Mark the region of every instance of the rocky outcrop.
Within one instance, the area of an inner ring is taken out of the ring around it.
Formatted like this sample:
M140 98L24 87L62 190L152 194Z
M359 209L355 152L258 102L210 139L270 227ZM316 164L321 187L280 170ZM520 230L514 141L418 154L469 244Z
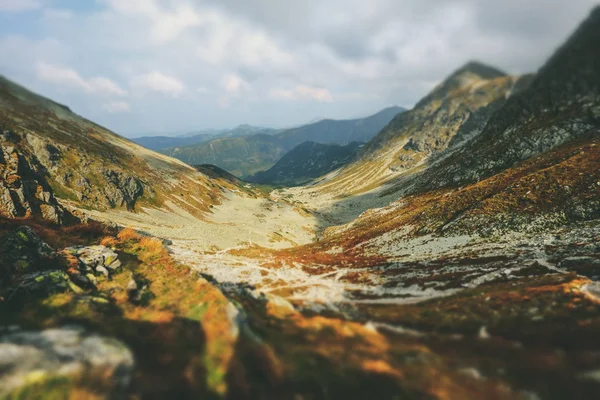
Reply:
M55 260L56 255L53 249L47 244L28 226L22 226L10 233L0 241L0 287L11 281L15 274L29 274L39 270L42 265L50 266Z
M144 186L139 180L127 174L110 170L105 170L102 174L106 180L107 184L104 190L107 200L111 207L125 207L129 210L133 210L136 202L144 193Z
M72 217L57 201L47 180L45 168L41 164L36 156L24 150L19 145L22 138L10 131L4 131L0 138L0 215L11 218L20 217L40 216L45 219L57 223L62 223ZM54 159L51 153L49 149L46 155L50 161Z
M70 290L80 294L86 291L95 291L99 278L109 278L120 269L122 265L117 253L104 246L72 247L56 252L46 243L28 226L21 226L3 238L0 242L0 291L6 292L9 299L26 297L33 294L44 295Z
M82 328L74 326L37 331L25 331L15 328L8 332L0 333L0 371L0 397L13 395L20 399L19 393L26 393L29 386L34 385L42 392L45 384L55 392L57 383L64 383L64 398L69 397L69 393L75 388L91 387L102 392L110 399L125 393L132 378L134 367L134 356L127 346L118 340L87 332Z
M74 256L78 261L78 268L81 273L85 274L92 273L104 275L105 277L109 277L111 273L117 271L121 266L121 262L118 258L118 255L112 250L104 246L98 245L100 246L78 247L72 247L64 249L64 253Z

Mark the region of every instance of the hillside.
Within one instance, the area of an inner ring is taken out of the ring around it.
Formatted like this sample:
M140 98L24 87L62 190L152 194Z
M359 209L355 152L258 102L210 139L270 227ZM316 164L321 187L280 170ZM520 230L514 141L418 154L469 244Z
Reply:
M350 162L358 153L362 144L357 142L354 142L344 146L332 144L323 144L312 142L306 142L297 146L285 155L272 167L266 171L259 172L246 179L247 181L262 184L293 186L303 184L328 173Z
M163 207L169 203L183 207L193 214L201 213L209 209L210 205L218 203L224 191L209 186L209 179L186 164L149 151L73 113L66 107L39 96L5 79L0 77L0 126L2 133L2 157L0 161L3 177L2 184L2 214L11 217L41 214L48 219L60 222L66 213L65 206L57 204L56 199L80 208L100 210L117 209L135 210L141 207Z
M163 149L174 147L188 146L202 143L219 138L232 138L260 134L267 134L271 135L279 132L279 130L268 128L264 128L247 125L240 125L234 128L221 130L215 129L211 129L197 132L193 132L175 136L146 136L133 138L131 141L151 150L157 151Z
M259 134L235 138L228 138L218 139L197 145L179 147L161 150L162 153L192 165L208 163L216 165L239 177L246 177L260 171L268 169L272 166L285 154L301 143L309 141L325 144L337 144L344 145L354 142L366 142L378 133L393 118L404 109L398 107L390 107L366 118L347 120L321 120L315 123L282 131L274 135Z
M519 77L509 76L491 67L479 63L471 62L455 71L422 100L411 110L396 116L382 131L363 147L356 161L327 177L310 190L317 194L328 194L335 197L363 193L381 186L415 169L423 168L431 158L439 154L451 146L458 147L466 140L480 133L488 119L505 102L507 97L519 83Z

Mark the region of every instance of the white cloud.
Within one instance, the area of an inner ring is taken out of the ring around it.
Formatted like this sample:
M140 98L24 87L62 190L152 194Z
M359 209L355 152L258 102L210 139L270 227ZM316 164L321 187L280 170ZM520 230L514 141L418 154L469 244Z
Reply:
M117 84L113 81L107 78L103 77L96 77L89 80L88 84L90 87L92 92L96 92L119 96L124 96L128 93L124 90Z
M131 81L131 87L142 90L153 91L177 97L185 91L185 85L175 77L169 76L157 71L154 71L150 73L134 77Z
M31 10L40 8L41 6L40 2L36 0L0 0L0 11L11 12L19 12Z
M275 99L292 100L308 100L306 99L314 100L318 102L333 102L333 97L330 91L324 88L320 88L303 85L298 85L292 89L274 89L270 91L270 97Z
M129 103L122 101L115 101L117 102L113 102L106 104L105 103L104 109L108 112L112 114L119 113L124 113L129 112L131 111L131 107Z
M165 7L166 3L153 0L105 0L105 3L115 12L122 15L131 16L144 19L150 22L150 37L156 44L163 44L175 40L188 28L201 25L214 19L216 15L213 11L198 12L197 9L186 2L177 1L172 3L173 7Z
M243 79L239 76L235 74L230 74L225 76L224 76L222 81L223 87L228 93L233 94L237 94L243 91L249 90L249 84Z
M36 71L38 79L58 85L65 86L81 90L87 93L96 94L118 96L124 96L128 93L120 87L117 83L105 77L96 77L86 80L74 69L56 66L43 62L39 62L36 67Z

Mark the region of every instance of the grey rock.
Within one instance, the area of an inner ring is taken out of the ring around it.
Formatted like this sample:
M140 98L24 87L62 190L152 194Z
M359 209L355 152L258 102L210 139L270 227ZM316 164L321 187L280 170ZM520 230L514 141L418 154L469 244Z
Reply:
M109 398L123 394L129 385L134 369L134 358L132 352L120 341L88 332L78 327L70 326L39 331L17 331L0 336L0 370L4 371L0 376L0 397L8 396L13 392L25 386L35 377L37 382L49 381L55 378L71 378L75 383L81 376L98 377L101 393Z
M102 274L108 278L109 276L110 275L108 270L102 265L98 265L96 268L96 272Z
M120 260L115 260L115 261L108 265L105 264L105 267L112 271L116 271L118 269L122 266L122 264Z

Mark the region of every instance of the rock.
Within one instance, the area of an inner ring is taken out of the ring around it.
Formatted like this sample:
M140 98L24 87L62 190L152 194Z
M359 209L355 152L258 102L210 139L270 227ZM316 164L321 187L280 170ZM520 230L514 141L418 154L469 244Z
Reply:
M24 217L35 215L56 223L62 223L67 219L71 219L72 215L63 208L54 197L51 187L48 182L44 168L37 157L22 147L18 150L13 146L0 144L0 214L9 218ZM11 140L18 142L22 139L19 135L13 134Z
M132 278L128 283L126 290L127 290L128 294L135 294L138 290L138 286L135 280Z
M34 381L38 386L46 381L50 385L58 378L64 379L71 384L85 386L86 381L81 381L83 376L87 380L93 380L95 388L101 392L102 397L113 398L124 394L131 380L134 367L134 358L131 351L120 341L88 332L81 328L71 326L39 331L16 331L0 336L0 368L3 372L0 376L0 397L10 397L10 393L16 393Z
M0 243L0 286L12 279L15 274L23 274L41 270L48 267L55 259L56 255L53 249L46 243L28 226L20 226L14 231L6 236Z
M100 265L96 267L96 272L99 273L103 274L104 276L108 278L110 274L109 275L109 271L102 265Z
M77 293L84 292L80 288L71 281L69 277L64 271L55 270L47 271L33 273L20 277L12 288L8 290L7 301L25 299L29 299L33 296L45 297L55 293L60 293L70 289Z
M118 254L105 246L94 246L75 248L69 248L68 251L75 253L79 260L81 269L86 271L93 270L107 275L106 267L110 267L111 270L115 270L120 267L121 263L118 259Z
M569 271L578 273L577 274L592 278L600 275L600 258L588 256L582 256L578 257L569 257L562 260L558 265L559 268Z
M112 271L116 271L117 269L121 267L122 263L120 262L122 261L116 260L109 265L106 265L105 263L106 268L107 268Z
M479 331L478 336L479 339L485 340L490 339L491 336L490 335L488 332L487 328L488 327L482 326Z
M90 273L85 275L78 273L69 275L72 282L81 288L85 290L95 290L96 288L97 281L94 275Z

